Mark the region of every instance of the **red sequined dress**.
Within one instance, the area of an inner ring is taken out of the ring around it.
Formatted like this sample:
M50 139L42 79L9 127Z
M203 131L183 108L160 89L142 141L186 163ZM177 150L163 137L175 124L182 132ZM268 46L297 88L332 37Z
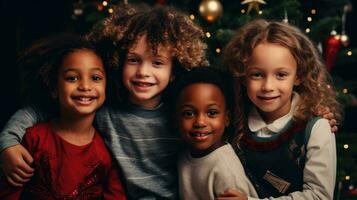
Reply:
M0 186L0 199L29 199L46 200L59 199L64 200L105 199L122 200L126 199L123 188L113 162L111 156L98 132L95 133L92 141L88 144L81 146L74 145L64 140L55 133L50 123L42 123L28 129L22 141L23 146L28 149L34 160L33 167L36 169L34 175L28 183L22 188L8 186L3 177Z

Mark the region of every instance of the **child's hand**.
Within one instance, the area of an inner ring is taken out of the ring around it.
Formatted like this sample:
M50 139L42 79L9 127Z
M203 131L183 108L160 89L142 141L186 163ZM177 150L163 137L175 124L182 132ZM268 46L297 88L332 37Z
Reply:
M329 122L329 123L331 127L331 131L334 133L336 133L338 131L337 122L335 118L334 119L334 114L332 113L328 107L319 107L317 112L315 113L316 115L324 118L330 121Z
M240 192L240 191L233 189L228 189L226 190L217 197L216 200L246 200L248 199L246 195L245 194Z
M30 179L34 172L34 169L30 166L33 161L32 157L26 149L21 145L16 145L8 148L7 148L1 152L0 157L1 168L8 182L12 185L18 187L22 186L25 183L30 180Z

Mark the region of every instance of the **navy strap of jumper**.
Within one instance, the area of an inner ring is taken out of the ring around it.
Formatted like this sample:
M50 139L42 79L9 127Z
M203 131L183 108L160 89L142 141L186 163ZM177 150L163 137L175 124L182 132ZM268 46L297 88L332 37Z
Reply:
M311 132L312 127L319 118L313 118L306 123L301 123L292 121L279 133L269 138L264 138L258 137L253 133L244 134L241 139L240 144L240 150L236 153L241 159L246 171L247 175L255 187L260 198L273 196L274 197L282 196L295 191L302 191L303 181L303 173L306 157L306 148Z

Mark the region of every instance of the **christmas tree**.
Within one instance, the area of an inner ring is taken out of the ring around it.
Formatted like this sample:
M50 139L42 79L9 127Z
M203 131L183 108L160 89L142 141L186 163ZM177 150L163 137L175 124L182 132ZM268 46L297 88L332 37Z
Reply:
M192 20L201 25L205 32L205 39L209 46L207 53L210 62L214 64L220 63L224 47L230 39L234 31L249 21L257 18L261 18L285 21L301 28L318 46L332 76L339 95L339 99L345 108L345 121L339 125L339 131L336 135L337 144L338 162L335 199L357 199L357 126L354 119L357 115L357 101L355 97L357 93L357 73L353 68L357 63L357 40L352 32L354 20L352 13L357 13L351 5L357 6L356 1L340 0L317 0L313 1L301 0L239 0L232 1L224 0L148 0L144 1L136 0L84 0L62 1L48 1L40 0L35 3L27 1L21 2L21 6L17 5L18 1L2 1L1 13L4 27L16 26L16 34L10 32L7 28L2 31L5 39L16 35L16 46L8 41L2 42L5 54L4 58L16 59L12 52L17 52L35 40L58 31L69 31L81 33L86 33L95 25L100 23L103 18L110 15L113 11L112 6L118 3L146 3L150 5L159 4L171 5L187 12ZM8 100L1 109L4 115L3 124L15 109L14 101L19 101L8 97L2 100ZM8 82L16 85L13 76L5 76L2 83L7 86ZM13 88L4 88L3 93L9 96L16 96ZM18 74L17 68L13 68L7 74ZM14 62L6 61L3 66L13 66ZM47 25L47 33L40 33L45 29ZM47 21L43 18L56 20Z
M348 34L352 19L348 19L353 8L351 2L344 0L328 0L308 1L286 0L282 1L274 0L253 0L231 1L207 0L196 1L186 0L156 0L146 1L130 0L123 3L140 3L144 2L150 5L159 4L164 4L173 6L181 9L188 13L191 19L203 27L208 45L207 55L212 64L217 64L221 62L222 55L224 47L230 39L234 31L249 21L258 18L262 18L272 20L280 20L294 25L299 27L313 40L320 50L328 69L333 77L335 86L339 94L339 99L345 108L346 114L345 123L339 125L340 131L336 134L338 158L338 166L335 195L335 199L357 199L357 134L357 128L352 121L357 112L357 102L355 95L357 92L357 84L356 75L352 67L357 64L357 45L354 46L349 44L352 36ZM120 2L117 0L85 3L80 0L73 3L73 24L77 23L88 28L95 24L100 23L101 19L109 15L113 12L112 6Z

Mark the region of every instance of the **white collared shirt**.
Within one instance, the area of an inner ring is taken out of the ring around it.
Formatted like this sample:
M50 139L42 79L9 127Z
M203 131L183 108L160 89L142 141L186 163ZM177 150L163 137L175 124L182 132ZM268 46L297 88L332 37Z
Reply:
M255 133L258 137L270 137L276 133L280 132L285 126L292 118L298 102L300 98L298 94L294 91L293 95L290 111L285 115L269 124L266 124L264 120L263 120L256 107L252 107L254 108L250 111L248 118L248 126L250 130L251 131Z

